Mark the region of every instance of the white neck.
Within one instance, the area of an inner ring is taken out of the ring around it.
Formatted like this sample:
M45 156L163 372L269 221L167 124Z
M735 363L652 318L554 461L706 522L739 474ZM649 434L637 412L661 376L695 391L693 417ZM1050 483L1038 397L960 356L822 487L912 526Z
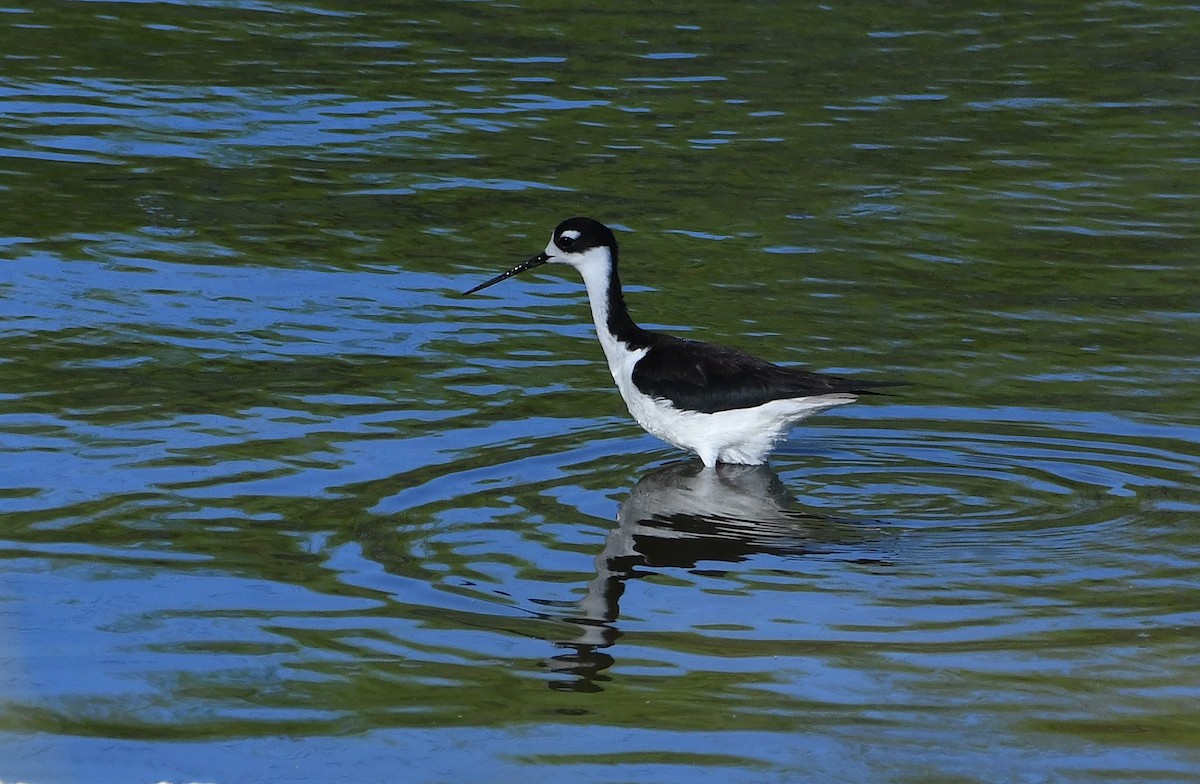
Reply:
M608 326L609 306L609 290L612 264L610 255L606 248L595 248L586 252L582 261L575 265L583 277L598 338L611 368L628 353L628 348L611 333Z

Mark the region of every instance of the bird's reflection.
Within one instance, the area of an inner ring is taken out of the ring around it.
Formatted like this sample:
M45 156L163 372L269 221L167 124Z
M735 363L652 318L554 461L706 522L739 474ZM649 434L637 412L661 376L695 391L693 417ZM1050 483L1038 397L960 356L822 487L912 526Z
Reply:
M574 677L551 682L552 689L598 691L614 658L603 650L613 645L621 634L616 624L626 581L647 574L638 567L664 568L671 567L694 568L699 562L738 562L757 554L796 556L859 544L879 537L878 527L851 523L802 510L777 475L767 466L720 465L706 470L700 462L683 461L661 467L639 480L618 510L617 522L595 560L596 573L582 598L563 607L562 618L578 629L575 635L554 642L565 651L545 662L548 669Z

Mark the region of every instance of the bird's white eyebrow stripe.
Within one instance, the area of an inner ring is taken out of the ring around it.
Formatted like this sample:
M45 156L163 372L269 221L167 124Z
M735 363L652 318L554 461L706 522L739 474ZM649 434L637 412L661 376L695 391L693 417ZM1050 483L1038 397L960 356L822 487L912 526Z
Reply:
M577 239L581 236L581 232L573 229L569 229L564 231L560 234L560 238L568 238L573 240Z

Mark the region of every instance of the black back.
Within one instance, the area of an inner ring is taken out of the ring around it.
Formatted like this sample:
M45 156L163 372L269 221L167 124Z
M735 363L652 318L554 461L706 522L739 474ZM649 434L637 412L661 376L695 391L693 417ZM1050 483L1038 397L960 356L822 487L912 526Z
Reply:
M671 401L678 409L707 413L754 407L773 400L837 393L869 394L873 387L890 385L815 373L776 365L731 347L694 341L642 330L641 343L650 350L635 366L631 379L643 394Z

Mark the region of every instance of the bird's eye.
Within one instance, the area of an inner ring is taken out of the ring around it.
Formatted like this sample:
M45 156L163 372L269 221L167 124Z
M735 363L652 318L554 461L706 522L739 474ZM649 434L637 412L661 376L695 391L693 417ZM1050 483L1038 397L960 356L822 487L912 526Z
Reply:
M577 238L567 233L565 233L559 236L557 243L560 248L564 250L569 250L575 243Z

